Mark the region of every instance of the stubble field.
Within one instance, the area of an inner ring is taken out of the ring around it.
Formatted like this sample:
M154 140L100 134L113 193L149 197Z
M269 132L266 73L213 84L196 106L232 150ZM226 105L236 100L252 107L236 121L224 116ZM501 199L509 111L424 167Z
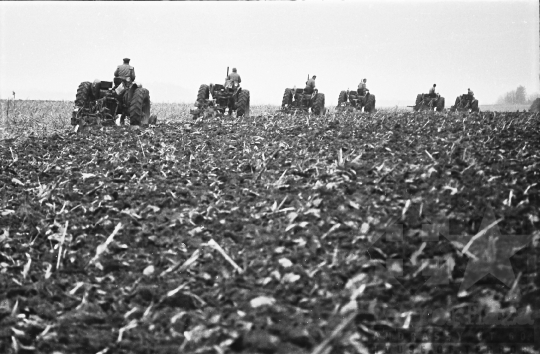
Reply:
M538 343L538 256L540 193L540 116L528 113L433 114L383 110L375 114L342 114L285 116L271 107L254 107L251 117L215 119L194 123L187 118L188 106L157 104L151 107L160 124L138 132L124 127L93 129L84 134L75 134L68 125L72 103L16 101L8 117L3 114L0 158L0 353L362 353L463 351L486 353L495 348L514 353L513 345L527 352L536 352Z

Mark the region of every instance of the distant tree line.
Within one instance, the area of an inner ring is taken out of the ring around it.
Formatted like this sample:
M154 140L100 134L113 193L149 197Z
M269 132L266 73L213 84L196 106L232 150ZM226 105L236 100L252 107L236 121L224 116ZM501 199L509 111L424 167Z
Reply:
M539 97L539 94L532 94L528 96L525 87L520 85L514 90L508 92L498 98L497 104L528 104L532 103L535 99Z

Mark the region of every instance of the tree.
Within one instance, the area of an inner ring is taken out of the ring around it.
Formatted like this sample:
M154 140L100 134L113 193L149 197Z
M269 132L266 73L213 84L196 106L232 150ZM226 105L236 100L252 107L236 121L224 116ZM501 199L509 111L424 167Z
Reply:
M525 87L519 85L515 92L515 100L516 104L525 104L527 101L526 91Z
M520 104L525 104L528 102L527 98L526 89L524 86L520 85L516 90L513 90L506 93L502 96L501 95L497 101L498 104L513 104L511 105Z

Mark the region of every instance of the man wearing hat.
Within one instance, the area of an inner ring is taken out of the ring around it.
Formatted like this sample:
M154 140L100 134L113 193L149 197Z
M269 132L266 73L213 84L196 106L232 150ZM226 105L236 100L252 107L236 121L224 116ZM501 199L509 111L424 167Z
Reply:
M313 75L311 79L310 79L306 82L306 86L304 90L304 93L308 94L312 94L314 92L316 85L315 83L316 75Z
M114 73L115 78L114 79L115 88L120 85L121 82L125 80L130 79L129 81L133 82L135 80L135 76L134 67L129 65L130 59L128 58L124 58L123 60L123 64L118 66Z

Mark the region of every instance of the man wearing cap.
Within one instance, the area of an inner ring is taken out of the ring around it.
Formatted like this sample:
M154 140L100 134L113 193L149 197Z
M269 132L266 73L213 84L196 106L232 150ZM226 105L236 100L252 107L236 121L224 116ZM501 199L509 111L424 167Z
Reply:
M229 80L238 84L242 83L241 82L241 78L239 74L237 73L237 69L235 68L233 68L231 73L227 76L226 80Z
M468 99L472 101L474 99L474 95L473 91L470 90L470 88L468 88L468 93L467 91Z
M124 58L123 60L123 64L118 66L114 73L115 78L114 79L115 88L120 85L121 82L128 79L129 78L132 83L135 79L135 76L134 67L129 65L130 59L128 58Z
M429 96L432 97L437 97L436 90L436 84L432 84L434 85L430 88L429 92Z
M311 79L310 79L306 82L306 86L304 90L304 93L308 94L312 94L315 89L316 84L315 83L316 75L313 75Z

